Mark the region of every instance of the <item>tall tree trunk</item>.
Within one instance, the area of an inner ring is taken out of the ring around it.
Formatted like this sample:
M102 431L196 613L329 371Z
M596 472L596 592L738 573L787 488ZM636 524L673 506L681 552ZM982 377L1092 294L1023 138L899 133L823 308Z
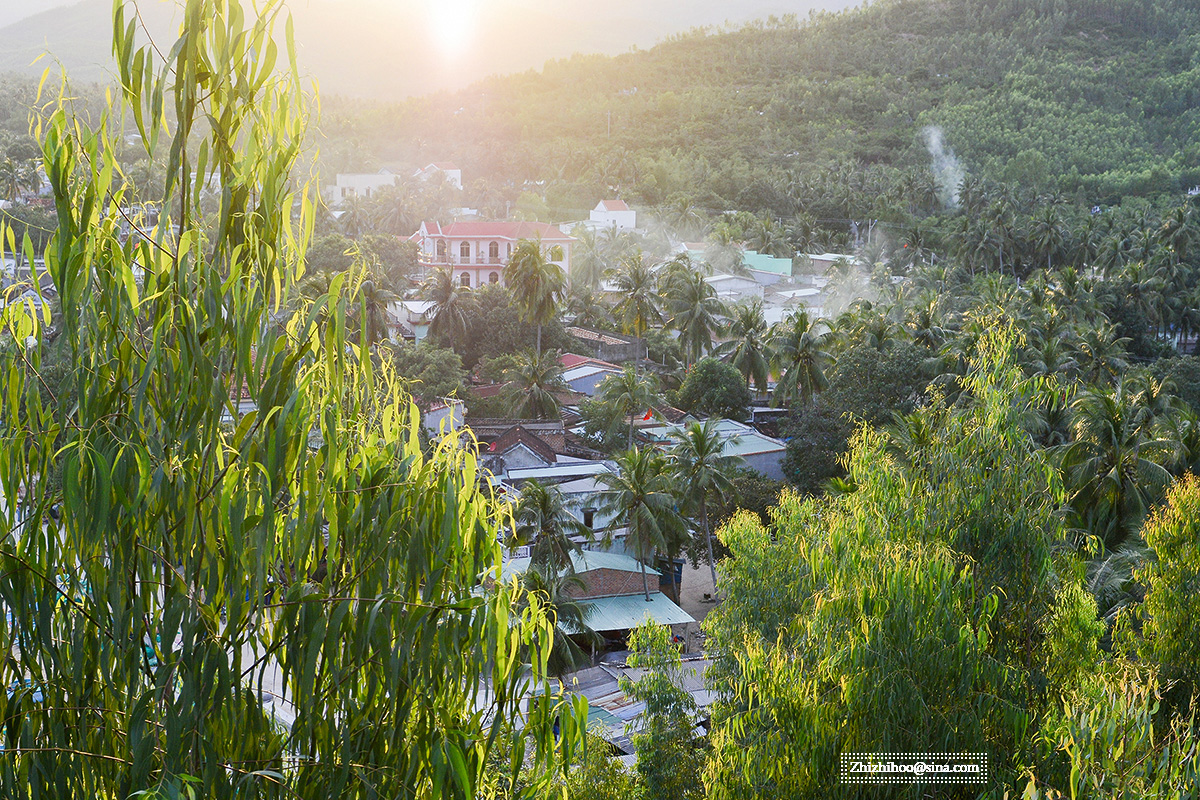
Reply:
M649 603L651 599L648 590L648 581L644 559L639 559L639 563L641 568L641 572L645 597L645 601Z
M702 498L701 503L701 521L705 535L708 558L713 585L713 596L714 600L719 599L717 587L717 578L709 523L707 515L707 506L706 499Z
M537 329L537 354L540 360L542 349L542 323L539 322Z

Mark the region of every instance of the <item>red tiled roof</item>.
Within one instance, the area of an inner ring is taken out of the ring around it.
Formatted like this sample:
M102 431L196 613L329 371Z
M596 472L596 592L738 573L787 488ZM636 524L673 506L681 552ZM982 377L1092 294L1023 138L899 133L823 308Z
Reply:
M550 445L520 425L516 425L506 431L488 447L488 453L502 454L521 444L525 445L548 464L555 464L558 458Z
M594 358L571 353L565 353L560 356L560 364L565 369L570 369L580 365L587 364L599 366L612 367L620 369L620 366L609 362Z
M440 235L447 238L464 239L509 239L513 240L526 239L530 240L539 238L543 241L557 241L568 242L574 240L553 226L543 222L520 221L518 222L453 222L436 228L436 223L426 223L426 228L431 235Z
M509 384L507 383L495 383L474 387L475 394L481 398L488 398L500 395Z
M600 202L605 211L626 211L630 210L626 203L621 200L604 200Z

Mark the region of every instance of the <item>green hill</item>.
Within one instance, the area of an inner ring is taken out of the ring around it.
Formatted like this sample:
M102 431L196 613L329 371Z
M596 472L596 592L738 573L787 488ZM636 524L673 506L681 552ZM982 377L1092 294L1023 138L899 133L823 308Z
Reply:
M810 23L772 22L723 33L696 32L620 57L577 57L548 64L544 71L484 81L466 90L370 109L338 104L325 109L325 162L330 170L363 168L377 161L456 160L469 180L482 178L496 188L540 180L550 209L584 209L611 191L645 203L830 216L882 215L933 207L927 131L935 127L967 176L1075 196L1088 203L1110 203L1127 196L1173 192L1200 183L1200 5L1182 0L886 0L858 10L818 17Z

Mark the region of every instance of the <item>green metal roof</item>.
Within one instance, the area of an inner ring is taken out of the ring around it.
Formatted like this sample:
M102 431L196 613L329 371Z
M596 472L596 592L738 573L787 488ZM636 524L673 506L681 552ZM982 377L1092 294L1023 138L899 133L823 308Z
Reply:
M629 630L649 621L664 625L673 625L694 622L694 618L674 603L661 592L652 592L648 603L644 594L627 595L584 599L581 603L592 608L586 619L586 625L595 631Z
M792 275L792 260L788 258L780 258L750 250L746 250L743 255L744 264L748 269L788 276Z
M630 556L611 552L585 550L580 553L572 552L572 560L575 572L580 573L598 569L608 569L625 572L640 573L642 569L640 562ZM525 557L510 560L502 564L501 578L504 582L528 570L532 559ZM658 571L648 566L644 569L648 575L660 575Z

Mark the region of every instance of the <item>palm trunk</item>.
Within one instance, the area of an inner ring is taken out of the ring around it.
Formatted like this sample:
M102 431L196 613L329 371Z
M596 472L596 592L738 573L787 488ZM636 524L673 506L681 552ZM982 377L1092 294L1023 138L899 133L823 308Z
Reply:
M648 582L645 563L644 560L639 560L641 571L645 600L647 603L651 600L648 589Z
M710 528L707 515L706 499L701 499L701 522L705 535L708 558L713 585L713 596L714 600L719 599L717 587L717 577L715 569L715 561L713 551Z
M542 325L539 321L537 329L537 354L540 360L542 349Z

